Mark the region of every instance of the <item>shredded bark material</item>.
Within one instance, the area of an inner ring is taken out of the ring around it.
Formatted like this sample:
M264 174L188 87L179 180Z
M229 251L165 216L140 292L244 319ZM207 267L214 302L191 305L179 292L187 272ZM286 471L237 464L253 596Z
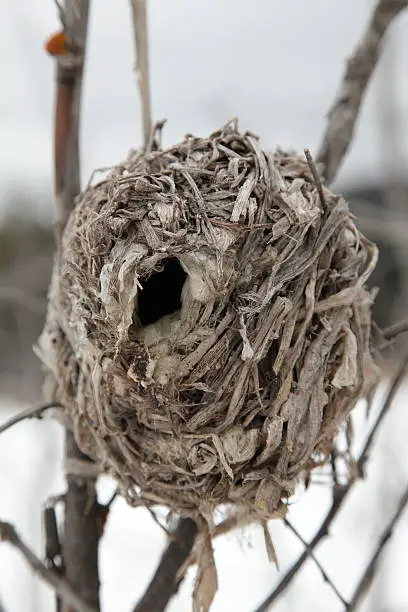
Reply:
M63 404L73 423L78 445L117 478L130 504L164 504L181 515L205 518L211 532L211 513L217 505L227 503L243 506L261 520L274 516L304 473L330 446L357 399L368 392L377 372L370 352L371 298L364 286L378 259L376 247L357 231L345 200L323 187L324 203L305 159L279 149L270 154L262 151L256 135L240 133L234 120L208 138L187 137L179 144L166 150L135 151L95 186L89 186L78 200L65 231L59 260L55 265L46 325L37 349L49 372L49 396Z

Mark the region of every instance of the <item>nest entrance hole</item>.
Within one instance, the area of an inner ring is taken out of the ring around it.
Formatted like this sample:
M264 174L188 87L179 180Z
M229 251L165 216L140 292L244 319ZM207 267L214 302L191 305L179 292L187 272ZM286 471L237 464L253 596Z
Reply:
M182 291L187 275L176 258L170 258L165 261L162 270L154 273L142 283L143 289L139 294L138 299L138 314L141 325L145 326L153 324L163 317L178 311L181 307L181 297Z

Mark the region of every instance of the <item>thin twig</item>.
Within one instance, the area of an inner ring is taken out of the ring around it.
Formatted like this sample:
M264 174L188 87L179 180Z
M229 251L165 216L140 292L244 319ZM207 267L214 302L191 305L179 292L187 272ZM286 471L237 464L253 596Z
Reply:
M57 402L51 402L38 407L31 407L26 409L22 411L10 418L4 423L0 427L0 434L10 428L26 419L36 418L41 419L45 411L52 408L62 408L61 404Z
M388 27L392 21L408 4L408 0L379 0L362 38L354 52L349 59L339 92L329 113L327 126L317 158L317 162L324 164L324 175L327 183L332 183L350 146L365 91L379 59L381 48L381 44Z
M302 544L308 552L309 556L313 561L319 570L322 576L324 581L328 584L333 591L337 597L345 607L348 611L348 604L339 591L333 582L328 575L326 571L322 565L316 557L313 551L310 546L291 522L284 518L284 523L292 532L296 537Z
M381 554L385 546L391 537L395 526L406 508L408 504L408 487L407 487L399 502L398 506L382 535L368 564L365 571L358 584L346 609L350 612L354 612L358 609L363 597L372 584L376 571L378 562Z
M320 201L323 209L327 209L327 203L325 198L321 180L315 164L313 158L309 149L304 149L304 153L314 180L319 194Z
M21 539L12 524L6 522L0 521L0 541L8 542L18 550L20 551L34 572L38 575L52 587L61 598L65 602L70 605L72 610L76 612L96 612L95 608L84 603L74 590L65 580L58 577L56 573L46 567L41 561L27 546Z
M369 435L360 453L357 465L356 476L350 479L347 485L335 487L333 493L333 499L332 504L318 530L306 549L302 553L278 584L266 599L256 608L255 612L264 612L271 607L289 586L298 573L310 556L310 552L314 550L324 537L328 535L330 527L343 505L356 480L364 474L366 462L373 443L374 439L378 432L379 428L390 408L397 392L408 371L408 352L400 365L392 381L380 411L373 425Z
M144 146L147 149L152 131L151 104L149 69L148 40L146 0L131 0L131 8L133 21L135 50L136 56L136 72L138 76L138 87L140 94L142 110L143 136Z
M406 375L408 370L408 352L402 361L385 397L382 407L373 425L358 459L357 465L359 476L364 477L365 468L374 440L378 430L389 411L396 394Z
M163 554L157 569L145 593L132 612L162 612L166 607L171 598L176 594L180 585L182 578L177 577L179 570L183 565L188 557L194 545L197 529L196 523L191 518L185 518L180 520L171 540Z
M154 522L156 523L161 530L165 533L167 537L172 537L172 535L170 531L162 524L156 514L152 508L146 507L148 508L146 508Z
M399 335L408 331L408 320L404 320L385 328L382 332L382 334L386 340L393 340Z

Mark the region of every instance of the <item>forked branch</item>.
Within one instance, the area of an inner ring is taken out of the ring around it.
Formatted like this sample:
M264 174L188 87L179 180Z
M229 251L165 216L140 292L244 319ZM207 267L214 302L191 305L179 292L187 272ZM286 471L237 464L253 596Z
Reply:
M63 601L71 607L76 612L96 612L96 608L90 606L83 602L72 587L65 580L61 578L54 572L46 567L41 561L27 546L21 539L12 525L6 522L0 521L0 541L7 542L20 551L34 572L50 585Z

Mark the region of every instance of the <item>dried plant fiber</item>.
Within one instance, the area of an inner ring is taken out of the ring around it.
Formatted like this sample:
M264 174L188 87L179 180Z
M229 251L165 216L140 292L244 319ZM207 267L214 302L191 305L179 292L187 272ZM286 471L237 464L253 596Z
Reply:
M359 397L366 393L375 370L370 351L371 298L364 286L377 261L376 247L358 232L345 200L324 188L322 199L306 160L292 152L264 153L255 135L240 132L234 120L207 138L186 137L181 143L166 150L135 151L103 179L80 196L66 228L51 287L47 322L37 349L49 372L49 393L64 405L80 447L116 477L130 504L164 504L179 514L208 518L215 507L226 502L266 519L274 514L319 453L329 447Z

